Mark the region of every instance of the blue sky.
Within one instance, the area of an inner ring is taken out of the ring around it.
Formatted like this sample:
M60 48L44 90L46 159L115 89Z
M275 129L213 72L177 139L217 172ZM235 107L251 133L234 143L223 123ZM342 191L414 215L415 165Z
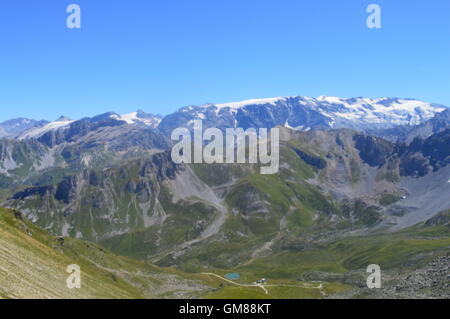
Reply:
M0 4L0 121L19 116L52 120L63 114L76 119L109 111L125 113L140 109L154 113L168 114L185 105L236 101L244 99L293 95L315 96L328 95L347 97L356 96L380 97L385 96L413 97L450 106L450 0L371 0L307 0L159 0L2 0ZM82 12L82 28L77 31L66 27L66 8L71 2L80 5ZM382 11L382 29L368 29L366 7L371 3L380 4Z

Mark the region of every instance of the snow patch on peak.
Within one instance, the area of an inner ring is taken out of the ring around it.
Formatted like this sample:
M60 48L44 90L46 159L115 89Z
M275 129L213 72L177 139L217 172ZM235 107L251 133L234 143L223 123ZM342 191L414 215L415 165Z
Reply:
M118 116L118 120L124 121L128 124L133 125L139 124L148 126L152 127L156 127L161 121L161 117L151 115L143 112L143 111L138 110L138 111Z
M430 103L412 99L390 98L381 98L377 99L363 98L351 98L347 99L335 97L326 97L322 96L315 99L322 103L315 106L324 114L336 118L342 118L348 120L362 120L367 123L388 123L398 125L416 125L433 117L435 114L445 110L445 107L436 106ZM335 107L340 105L340 109Z
M120 120L127 122L129 124L134 124L136 120L138 120L137 114L139 113L137 112L134 112L126 114L120 116Z
M63 117L53 122L51 122L41 127L39 127L33 128L24 132L18 136L18 139L21 140L33 138L38 138L50 131L56 130L62 128L67 127L74 121L69 119L65 117Z
M249 105L260 105L271 104L273 105L280 101L286 100L287 97L277 97L275 98L254 99L253 99L236 102L226 103L220 104L216 104L214 105L220 109L225 108L230 108L235 109L243 107Z

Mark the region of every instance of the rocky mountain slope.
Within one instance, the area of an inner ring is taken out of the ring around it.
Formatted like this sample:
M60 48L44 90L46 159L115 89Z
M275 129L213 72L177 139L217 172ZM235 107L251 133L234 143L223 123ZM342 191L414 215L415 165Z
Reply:
M45 185L60 181L63 177L74 173L81 169L92 168L97 168L101 169L111 167L135 159L147 157L170 148L170 140L153 128L143 125L132 125L124 121L112 118L108 115L88 118L77 121L63 120L59 121L70 124L62 126L52 124L54 129L41 131L40 135L32 138L6 139L0 140L0 189L10 189L27 185L32 185L36 186Z
M168 153L159 153L146 160L136 160L108 169L86 169L65 178L60 183L28 188L14 194L3 204L24 212L33 222L57 234L96 241L118 253L137 258L152 260L166 266L189 263L195 259L221 267L236 265L253 257L268 254L300 242L338 238L353 233L366 233L381 227L405 227L425 220L445 209L450 209L450 203L440 199L448 187L447 169L450 138L447 131L409 145L392 143L385 140L346 129L340 130L304 132L282 129L281 168L277 175L260 175L257 165L218 165L198 164L186 166L173 164ZM434 206L412 205L411 200L423 198L425 192L411 186L426 182L433 185Z

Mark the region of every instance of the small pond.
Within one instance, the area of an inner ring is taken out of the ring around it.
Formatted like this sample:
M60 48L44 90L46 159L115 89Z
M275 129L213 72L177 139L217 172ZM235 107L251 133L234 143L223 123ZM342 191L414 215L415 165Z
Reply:
M228 273L230 274L226 274L224 277L227 279L232 280L236 280L240 278L240 274L236 273Z

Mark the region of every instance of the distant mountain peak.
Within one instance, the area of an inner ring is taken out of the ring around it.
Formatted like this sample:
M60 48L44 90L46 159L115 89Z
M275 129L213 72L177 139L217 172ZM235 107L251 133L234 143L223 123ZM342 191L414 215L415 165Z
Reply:
M60 122L65 122L72 121L72 119L66 116L62 115L55 121Z
M11 119L0 123L0 138L11 138L16 136L20 134L25 131L35 127L40 127L48 123L48 121L42 121L44 120L39 121L32 119L20 117L20 118Z

